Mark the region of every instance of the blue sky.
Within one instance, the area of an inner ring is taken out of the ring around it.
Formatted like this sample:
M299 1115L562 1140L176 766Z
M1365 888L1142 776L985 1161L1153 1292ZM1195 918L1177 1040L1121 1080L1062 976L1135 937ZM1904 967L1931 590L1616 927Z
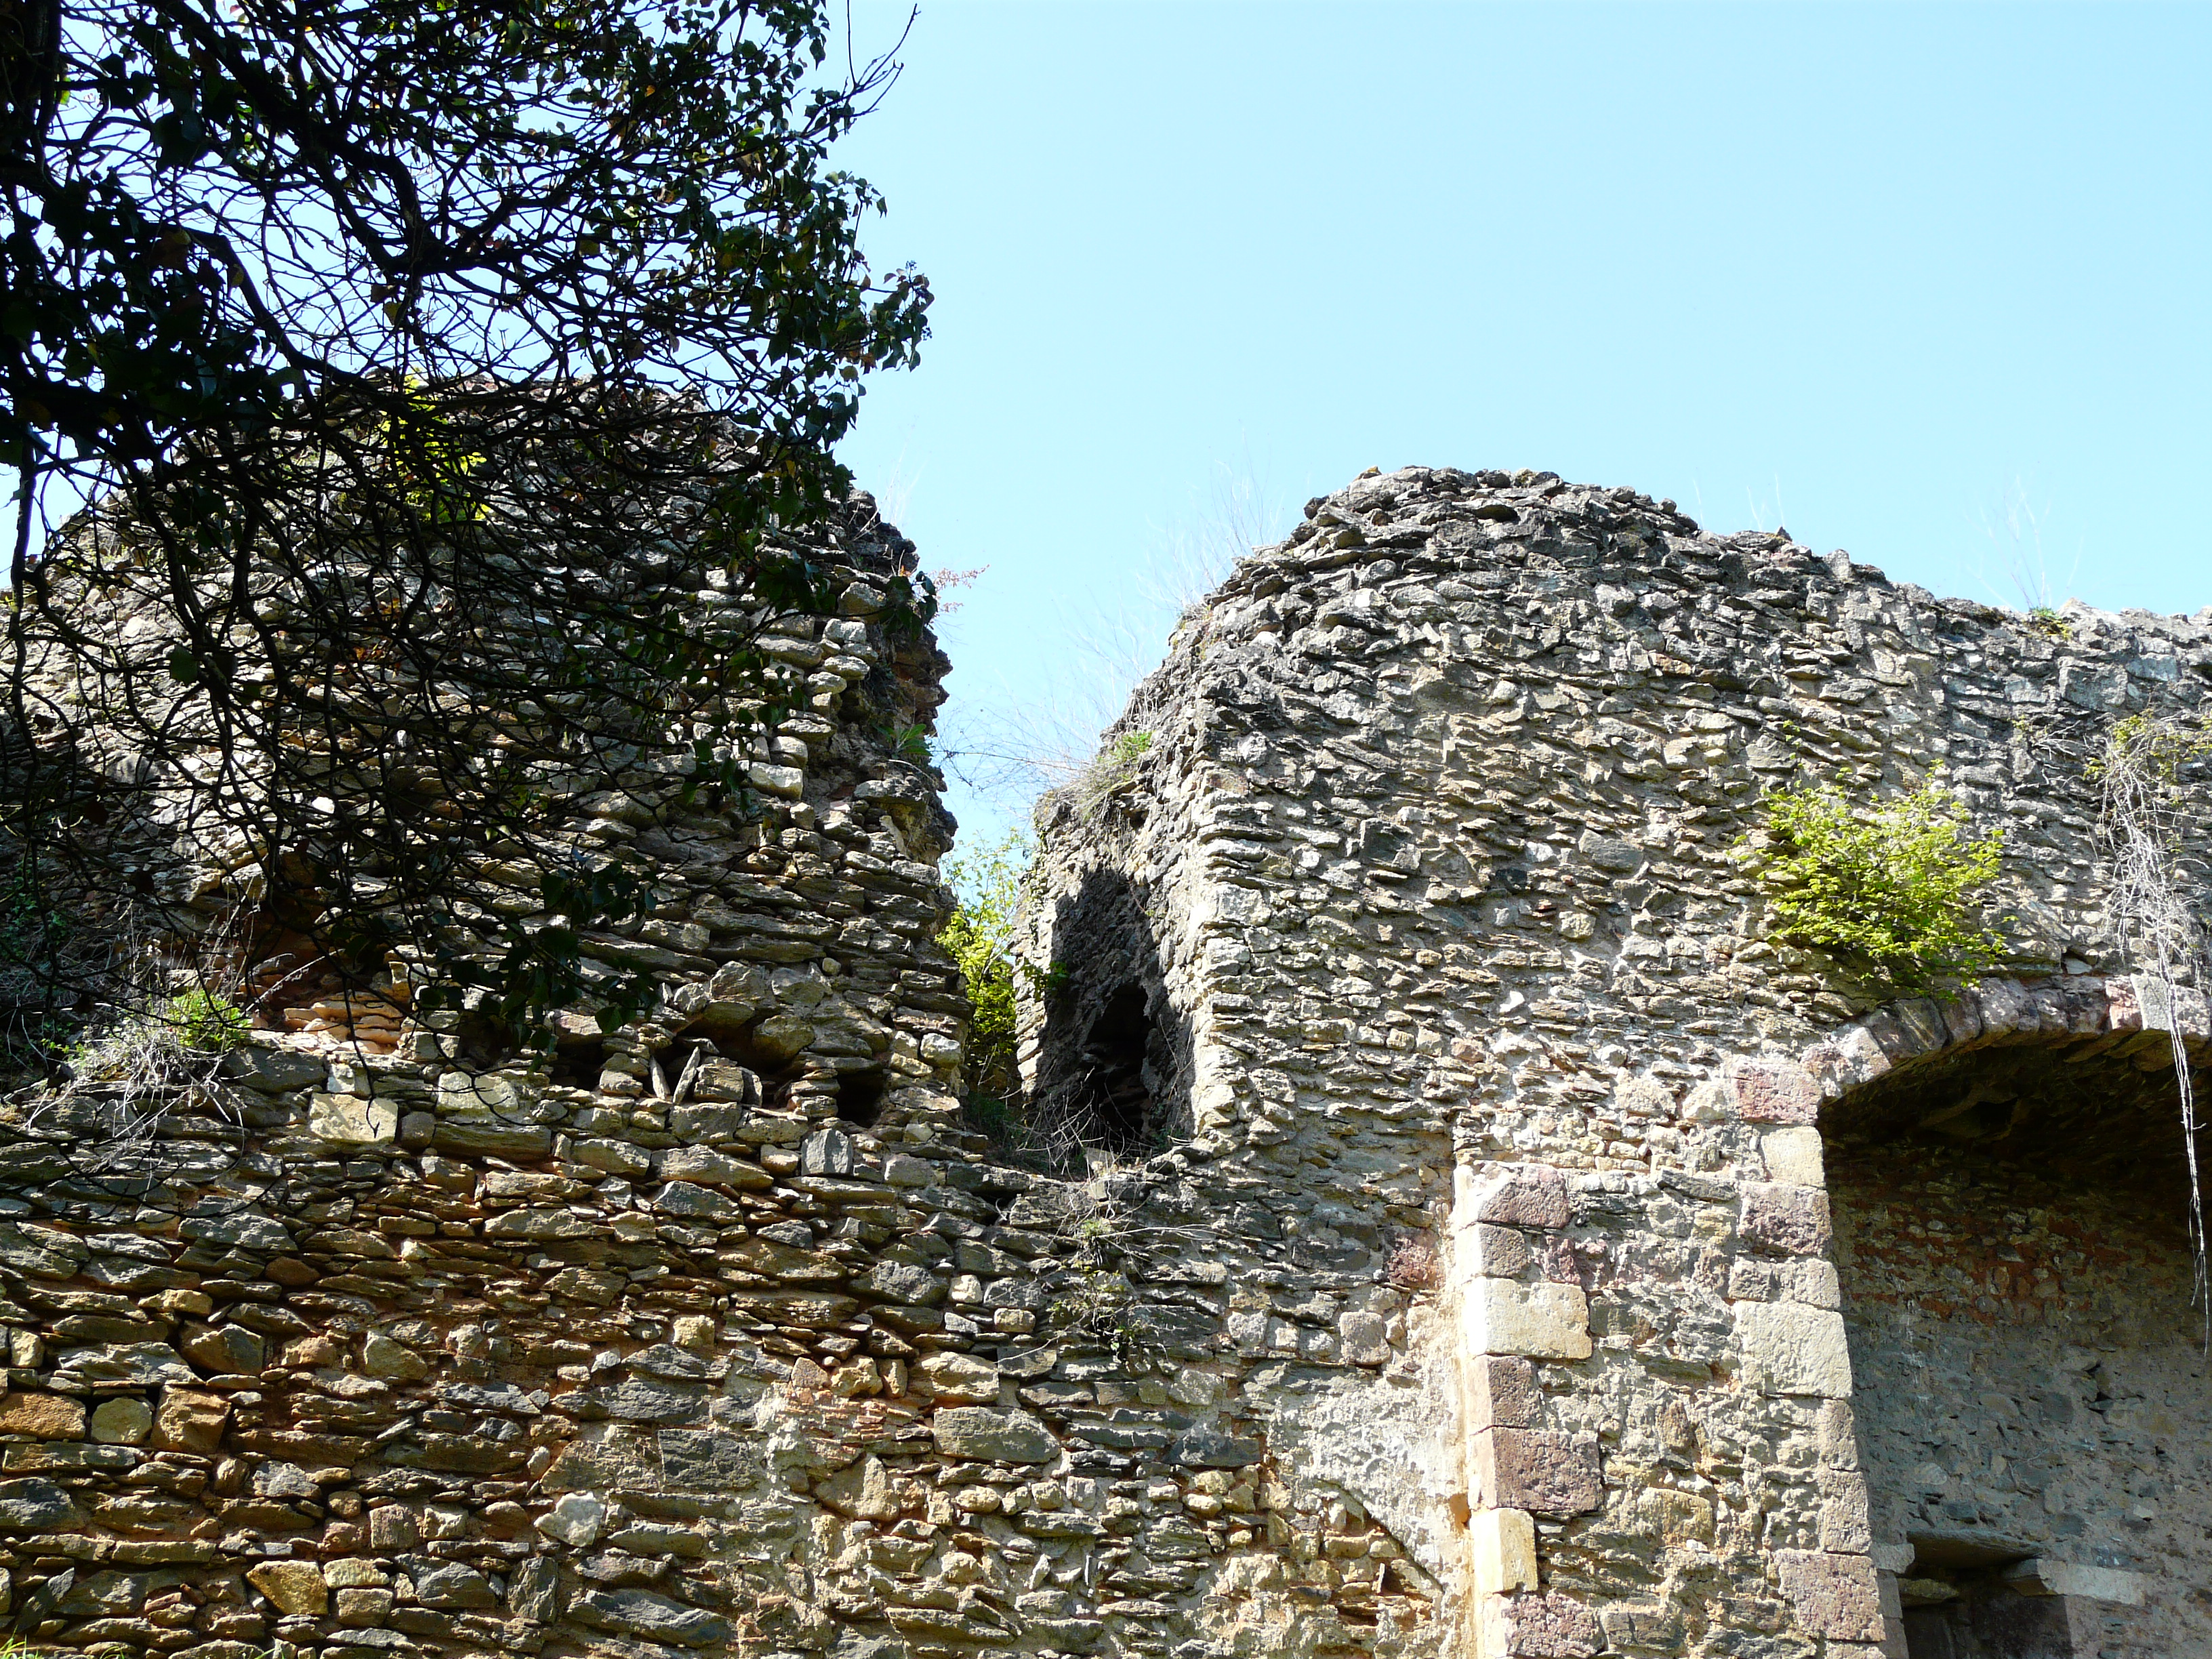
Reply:
M868 236L877 257L915 260L939 295L921 369L875 381L844 458L895 505L932 568L988 567L942 630L956 660L949 746L1034 742L1041 711L1066 732L1112 711L1134 666L1156 657L1189 571L1224 543L1221 497L1273 502L1267 532L1368 465L1531 466L1673 498L1714 529L1775 526L1942 592L2022 603L2013 568L2100 605L2189 611L2212 604L2206 513L2208 179L2212 8L1107 3L925 2L903 52L904 76L839 155L890 198ZM889 44L907 8L854 0L860 44ZM954 788L954 810L988 830L1007 809Z

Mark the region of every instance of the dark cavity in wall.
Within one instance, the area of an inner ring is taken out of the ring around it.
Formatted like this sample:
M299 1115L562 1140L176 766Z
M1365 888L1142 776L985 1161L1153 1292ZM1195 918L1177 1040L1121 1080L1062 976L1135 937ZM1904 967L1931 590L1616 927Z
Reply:
M558 1034L551 1060L550 1080L554 1084L586 1090L596 1089L607 1057L607 1046L603 1036L569 1033L564 1030Z
M881 1115L888 1085L887 1075L881 1070L871 1067L839 1073L837 1079L837 1117L845 1123L860 1127L874 1127Z
M1091 1024L1079 1056L1085 1073L1076 1095L1075 1115L1084 1143L1123 1156L1146 1152L1152 1115L1151 1093L1146 1080L1146 1057L1155 1028L1147 1009L1148 995L1143 984L1129 983L1115 991Z
M1908 1659L2087 1659L2091 1654L2212 1652L2212 1617L2185 1600L2159 1606L2159 1582L2212 1583L2212 1481L2200 1468L2161 1457L2158 1504L2140 1508L2143 1421L2158 1420L2160 1443L2196 1446L2212 1437L2202 1307L2192 1304L2188 1178L2169 1040L2154 1033L1992 1042L1904 1066L1839 1100L1822 1115L1826 1174L1875 1550L1895 1553ZM2045 1584L2041 1562L2106 1569L2154 1589L2138 1604Z
M1027 1133L1035 1148L1058 1172L1079 1174L1099 1154L1126 1161L1150 1157L1188 1135L1193 1040L1187 1023L1167 995L1158 942L1142 896L1123 873L1097 868L1055 910L1050 958L1066 968L1066 978L1048 1009L1028 1112Z

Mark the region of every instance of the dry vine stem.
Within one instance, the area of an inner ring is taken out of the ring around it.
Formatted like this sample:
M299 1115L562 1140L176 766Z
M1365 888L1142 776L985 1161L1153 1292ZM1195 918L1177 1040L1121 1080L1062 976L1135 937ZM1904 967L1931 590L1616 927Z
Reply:
M2148 969L2158 986L2178 1083L2190 1193L2195 1298L2204 1310L2206 1351L2212 1353L2212 1284L2208 1284L2206 1231L2197 1138L2199 1130L2189 1056L2175 1006L2178 970L2185 963L2194 969L2203 965L2203 930L2181 891L2179 814L2182 767L2212 752L2212 729L2170 716L2136 715L2118 724L2092 769L2102 787L2101 828L2112 862L2111 915L2115 939L2131 973ZM2148 963L2138 962L2138 951L2148 951ZM2146 1024L2154 1011L2145 1006Z

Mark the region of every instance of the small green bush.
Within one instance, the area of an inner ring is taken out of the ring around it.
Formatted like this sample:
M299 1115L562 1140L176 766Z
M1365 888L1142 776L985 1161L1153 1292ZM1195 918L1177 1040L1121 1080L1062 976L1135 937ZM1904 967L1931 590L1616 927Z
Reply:
M897 757L925 766L933 764L934 759L928 727L916 723L905 725L886 724L878 728L879 733Z
M1015 963L1012 946L1019 885L1031 854L1028 841L1017 831L970 855L947 857L942 870L956 897L955 911L938 936L938 943L954 958L972 1009L963 1076L971 1093L1003 1102L1018 1088L1015 1060Z
M1765 801L1770 844L1760 860L1777 940L1820 951L1853 971L1869 973L1900 994L1923 993L1943 981L1984 973L2000 959L2005 945L2001 934L1982 926L1973 896L1994 879L2001 866L2003 831L1969 842L1966 811L1955 796L1931 779L1911 792L1871 809L1855 807L1833 784L1778 791Z
M187 1048L205 1053L221 1053L241 1043L252 1025L246 1012L222 994L198 987L172 1000L166 1018L181 1043Z

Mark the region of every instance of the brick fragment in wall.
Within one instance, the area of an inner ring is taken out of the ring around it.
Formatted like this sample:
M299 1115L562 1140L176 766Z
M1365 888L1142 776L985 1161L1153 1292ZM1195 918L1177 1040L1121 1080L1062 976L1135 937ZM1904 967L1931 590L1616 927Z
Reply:
M1597 1620L1582 1602L1559 1593L1525 1593L1486 1598L1477 1613L1481 1630L1480 1653L1489 1659L1587 1659L1603 1650L1604 1637Z
M1542 1164L1516 1164L1480 1169L1462 1167L1460 1175L1463 1198L1454 1205L1454 1222L1487 1223L1500 1226L1557 1230L1568 1224L1570 1212L1564 1177L1557 1169Z
M1725 1071L1736 1115L1747 1121L1810 1124L1815 1121L1820 1103L1820 1087L1814 1076L1801 1066L1788 1060L1760 1059L1733 1061Z
M1516 1278L1529 1267L1533 1259L1528 1241L1518 1229L1478 1222L1461 1231L1459 1247L1472 1273L1483 1277Z

